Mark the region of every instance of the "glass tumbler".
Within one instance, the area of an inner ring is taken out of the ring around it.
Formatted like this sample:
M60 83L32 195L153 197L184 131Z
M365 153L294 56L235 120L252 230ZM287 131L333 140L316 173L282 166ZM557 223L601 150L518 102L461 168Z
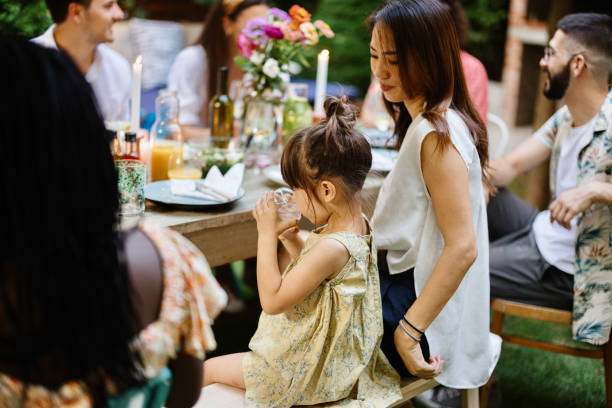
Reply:
M142 215L145 210L145 206L144 187L146 179L146 165L142 162L134 160L119 160L115 162L118 174L118 183L120 211L120 216L129 216Z
M274 190L274 203L277 204L279 217L283 220L298 220L301 218L301 214L293 198L293 192L290 188L282 187Z

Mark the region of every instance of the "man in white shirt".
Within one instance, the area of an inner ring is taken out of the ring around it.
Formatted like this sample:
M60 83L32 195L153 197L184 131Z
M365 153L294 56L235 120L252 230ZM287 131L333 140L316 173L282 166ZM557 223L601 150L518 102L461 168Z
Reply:
M612 205L612 182L605 163L612 162L609 145L612 126L612 98L609 94L608 76L612 68L612 17L601 14L582 13L568 15L559 21L557 30L545 50L539 66L549 75L543 91L548 99L561 100L567 105L558 111L533 135L504 157L490 163L491 182L497 186L505 186L517 176L550 158L550 174L552 202L547 210L540 212L503 188L487 207L490 239L490 268L491 296L557 308L572 309L574 298L574 275L590 273L593 263L607 262L600 260L584 262L585 258L578 249L593 246L593 235L581 233L595 226L603 233L596 240L605 240L610 253L610 239L605 236L605 226L612 222L605 207Z
M128 61L118 53L102 43L113 42L113 24L123 18L123 12L118 5L116 0L46 0L47 6L55 23L42 35L31 40L41 45L53 48L59 48L68 54L93 88L96 97L99 110L103 118L108 121L129 120L129 108L131 88L131 70Z

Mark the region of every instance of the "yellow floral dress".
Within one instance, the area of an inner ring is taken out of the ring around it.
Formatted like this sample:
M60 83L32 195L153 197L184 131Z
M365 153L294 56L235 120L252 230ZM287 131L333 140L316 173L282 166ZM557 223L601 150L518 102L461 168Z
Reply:
M337 276L320 284L306 299L286 312L276 315L261 314L257 330L249 345L250 351L243 360L243 372L246 388L245 402L247 407L278 408L302 405L361 407L387 407L400 398L399 377L379 348L383 334L382 311L375 248L370 235L362 236L347 232L328 234L311 233L297 259L286 268L284 275L288 274L319 240L324 238L335 239L344 245L350 254L349 260Z
M167 366L168 360L174 358L179 350L203 360L205 352L215 350L216 344L211 326L214 319L226 305L227 295L214 278L202 253L188 240L177 232L161 227L150 221L145 220L139 223L139 228L154 242L162 261L164 285L160 313L157 319L142 330L134 341L134 346L140 353L143 365L142 370L147 379L155 377ZM0 373L0 408L91 408L92 402L84 383L77 381L68 382L57 390L51 390L39 385L25 384L17 379Z

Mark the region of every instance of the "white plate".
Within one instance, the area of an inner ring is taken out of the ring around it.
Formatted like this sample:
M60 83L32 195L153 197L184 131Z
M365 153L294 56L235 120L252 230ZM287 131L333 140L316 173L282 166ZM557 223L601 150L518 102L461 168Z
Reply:
M145 198L155 203L184 209L203 209L231 204L244 196L245 190L240 186L237 196L232 199L224 201L217 201L198 198L173 195L170 188L170 180L163 180L144 185L144 190Z
M280 185L282 185L286 186L288 184L283 180L280 165L272 165L274 166L269 166L265 168L264 167L263 173L265 177L274 182Z

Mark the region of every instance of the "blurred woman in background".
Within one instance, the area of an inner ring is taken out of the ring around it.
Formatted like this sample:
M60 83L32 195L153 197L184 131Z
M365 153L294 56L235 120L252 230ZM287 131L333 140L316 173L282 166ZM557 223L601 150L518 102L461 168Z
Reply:
M168 83L168 88L177 92L180 104L179 121L186 139L194 137L208 135L208 130L202 129L209 126L209 101L216 94L218 85L218 71L221 66L227 66L229 70L228 77L228 84L242 80L243 73L234 61L235 56L241 55L237 43L239 36L249 20L258 17L265 17L268 10L267 0L216 0L207 15L201 36L197 44L185 48L178 55L169 72Z

